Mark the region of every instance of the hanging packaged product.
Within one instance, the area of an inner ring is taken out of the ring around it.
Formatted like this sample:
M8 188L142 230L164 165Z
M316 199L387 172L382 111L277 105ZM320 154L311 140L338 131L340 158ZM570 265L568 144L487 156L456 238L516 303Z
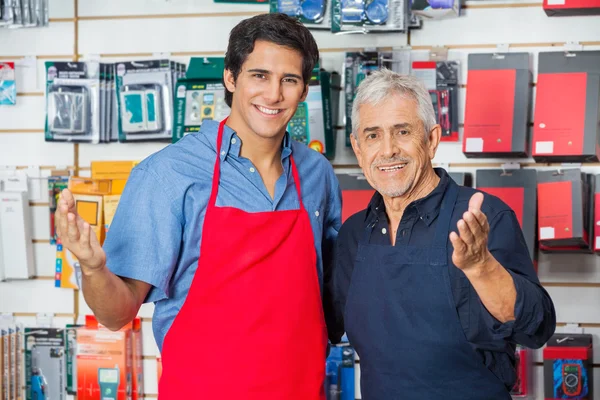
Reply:
M332 0L332 24L331 31L335 33L340 32L372 33L381 32L404 32L408 29L409 15L406 0Z
M8 367L5 360L5 356L8 359L7 350L5 347L4 341L8 334L8 330L6 326L4 321L0 318L0 400L4 400L8 398L8 391L9 383L7 378L9 374Z
M516 169L512 170L492 169L476 170L476 188L499 198L511 208L514 212L521 228L532 261L536 262L537 256L537 251L535 239L536 233L537 178L536 169Z
M85 327L78 328L77 335L77 399L84 400L110 399L117 400L135 399L133 388L133 353L132 328L136 321L131 322L115 333L99 325L93 316L87 315Z
M546 14L552 17L559 16L571 16L594 15L600 15L600 0L543 0L543 8Z
M225 100L225 90L222 81L224 66L224 58L192 58L184 78L177 80L174 110L174 120L172 142L176 142L189 133L198 132L203 120L214 120L221 121L229 115L230 109Z
M528 153L528 139L530 108L532 74L529 70L530 53L495 53L493 54L469 54L463 146L463 153L468 157L526 157Z
M532 154L536 162L600 162L600 149L597 144L600 137L600 51L564 51L562 52L540 52L539 56L532 145Z
M282 13L298 19L301 22L309 29L316 29L331 30L331 4L332 0L269 0L271 13Z
M25 373L25 382L27 389L27 400L46 399L51 399L66 400L65 342L64 329L60 328L25 328L25 360L26 364Z
M68 188L68 184L69 176L52 176L48 178L49 209L50 223L50 244L55 245L58 238L56 231L55 218L55 214L60 196L63 190Z
M100 128L101 110L99 102L100 98L100 64L96 62L46 62L47 84L47 108L45 137L46 141L79 142L96 144L100 142Z
M410 51L407 49L393 49L392 51L374 52L349 52L345 54L343 84L345 99L344 97L345 104L344 108L345 112L344 121L346 137L346 147L351 147L350 137L352 130L352 123L351 116L353 103L359 84L368 76L373 72L382 68L386 68L398 73L408 73L410 65Z
M117 94L119 117L119 142L142 141L163 141L171 139L173 123L173 78L170 60L148 60L117 63L116 68Z
M460 16L460 0L412 0L411 11L416 15L425 19L440 19L451 18Z
M294 115L288 124L287 129L292 139L305 144L314 150L325 155L328 159L333 159L335 155L335 136L333 126L334 110L338 108L341 86L341 76L335 73L333 74L326 71L320 71L318 66L313 70L306 99L300 103Z
M589 400L595 399L594 394L593 342L591 334L554 334L543 350L544 370L544 399L566 399Z
M326 360L326 371L325 384L326 398L329 400L355 400L355 362L354 358L355 352L354 348L350 346L346 335L344 335L341 343L331 347L329 354Z
M356 213L366 209L375 192L362 173L336 173L336 176L339 182L342 196L342 222Z
M546 252L589 253L593 252L593 229L594 213L591 205L594 191L593 187L595 183L592 175L583 173L578 169L537 171L538 210L538 237L540 250Z
M78 328L83 325L79 325L67 324L64 331L65 343L65 357L66 379L66 390L69 395L77 395L77 336Z
M412 11L412 5L414 0L408 0L409 18L408 26L410 30L415 29L421 29L423 24L423 20L416 14Z
M16 105L17 94L15 76L15 66L14 62L0 62L0 105Z
M416 61L412 63L412 74L420 78L428 89L431 97L437 121L440 125L442 129L442 134L441 141L450 141L455 142L459 140L458 105L458 101L459 88L458 84L459 74L459 61Z
M594 251L598 253L600 250L600 175L594 175L593 179L595 184L594 187L593 200L594 216L593 226L594 234Z

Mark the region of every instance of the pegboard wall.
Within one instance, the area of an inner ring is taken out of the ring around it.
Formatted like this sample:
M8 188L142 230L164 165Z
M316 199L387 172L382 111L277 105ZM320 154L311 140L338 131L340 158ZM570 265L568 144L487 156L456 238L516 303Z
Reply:
M25 169L30 166L39 166L46 177L54 169L69 167L82 176L88 175L91 160L139 160L162 148L165 144L147 143L91 145L44 142L45 95L44 62L48 60L83 60L99 57L104 61L132 60L166 56L186 64L192 56L223 56L230 31L240 20L268 11L268 5L214 3L210 0L136 0L120 1L50 0L50 26L46 28L0 30L0 60L17 62L17 106L0 108L0 165ZM404 34L334 35L328 32L313 31L320 49L324 68L341 72L345 51L373 48L388 48L411 45L413 60L426 60L433 45L449 48L448 59L461 60L460 102L461 132L464 113L468 53L492 53L499 45L508 46L508 50L532 53L532 69L535 83L537 75L537 54L541 51L561 51L567 42L578 42L586 50L600 50L600 17L575 17L549 18L542 10L541 1L511 0L467 1L460 18L440 21L425 21L423 29ZM49 244L49 211L47 197L32 202L33 232L37 276L32 280L0 282L0 313L12 313L26 326L35 326L35 313L53 313L55 326L81 321L81 317L90 312L80 292L54 288L55 248ZM555 302L559 324L576 323L594 336L595 387L600 386L600 257L593 255L542 255L539 261L539 277ZM460 143L441 143L434 163L453 171L475 172L479 168L497 168L506 160L496 159L474 160L463 157ZM152 305L144 305L139 313L143 320L145 387L146 398L157 398L156 359L158 352L151 331ZM357 169L356 161L350 149L344 147L343 130L339 129L334 167L341 170ZM535 352L535 399L543 399L541 352ZM515 160L526 168L550 169L550 164L535 164L532 159ZM600 173L600 164L583 164L584 172Z

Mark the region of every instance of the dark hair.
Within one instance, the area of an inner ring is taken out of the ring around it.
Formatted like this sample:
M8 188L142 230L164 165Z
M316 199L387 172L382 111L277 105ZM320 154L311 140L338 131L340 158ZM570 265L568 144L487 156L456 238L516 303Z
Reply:
M229 38L229 42L223 66L231 72L236 81L243 64L253 50L256 40L262 40L274 43L298 51L303 57L302 75L305 85L309 82L313 68L317 64L319 57L318 47L310 31L297 20L282 13L270 13L256 16L242 21L231 30ZM233 94L225 88L225 102L231 107Z

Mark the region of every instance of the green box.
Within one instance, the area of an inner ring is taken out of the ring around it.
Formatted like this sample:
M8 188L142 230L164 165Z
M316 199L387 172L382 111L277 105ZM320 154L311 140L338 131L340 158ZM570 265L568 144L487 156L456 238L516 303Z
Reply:
M189 133L198 132L203 121L208 119L220 121L229 115L230 109L225 102L225 88L223 84L224 58L191 58L185 78L178 80L175 89L174 114L172 143L176 142Z

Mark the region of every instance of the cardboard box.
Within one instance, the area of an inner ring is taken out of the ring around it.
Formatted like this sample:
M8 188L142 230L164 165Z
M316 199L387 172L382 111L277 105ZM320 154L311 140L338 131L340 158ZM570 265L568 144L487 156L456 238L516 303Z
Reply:
M505 203L514 211L524 236L531 259L535 262L537 258L536 237L536 217L537 195L537 179L536 170L532 169L504 170L490 169L492 170L477 170L476 175L476 188L499 198Z
M86 326L78 329L77 336L77 396L78 400L96 400L100 398L109 398L119 400L132 400L133 385L132 380L132 358L131 325L115 333L107 329L90 325L86 318Z
M25 328L25 352L26 366L25 373L27 393L27 400L34 400L39 397L39 393L43 390L48 399L66 400L65 342L63 329L53 328Z
M573 52L539 52L538 76L532 144L532 156L538 162L582 162L599 161L600 109L600 51L577 51Z
M111 224L114 218L120 199L121 195L110 195L103 197L104 223L104 230L105 238L109 230Z
M544 367L544 398L548 400L563 399L567 398L571 399L588 400L594 399L593 376L593 347L592 334L554 334L543 351Z
M111 180L127 180L132 170L140 161L91 161L91 179L102 180L106 179Z
M543 4L543 8L547 15L552 17L559 16L570 16L593 15L600 15L600 0L544 0Z
M529 104L532 92L531 87L532 75L529 69L530 53L509 53L497 54L468 54L468 80L466 95L466 103L463 146L463 153L469 158L496 157L526 157L528 153L528 144Z
M354 214L367 208L368 205L375 192L366 179L363 174L359 173L351 174L342 174L340 173L336 175L338 179L342 193L342 222Z
M589 187L588 178L578 169L569 169L560 171L537 171L538 204L538 238L541 251L570 250L581 252L589 252L591 236L589 232L589 214L587 206L589 195Z

